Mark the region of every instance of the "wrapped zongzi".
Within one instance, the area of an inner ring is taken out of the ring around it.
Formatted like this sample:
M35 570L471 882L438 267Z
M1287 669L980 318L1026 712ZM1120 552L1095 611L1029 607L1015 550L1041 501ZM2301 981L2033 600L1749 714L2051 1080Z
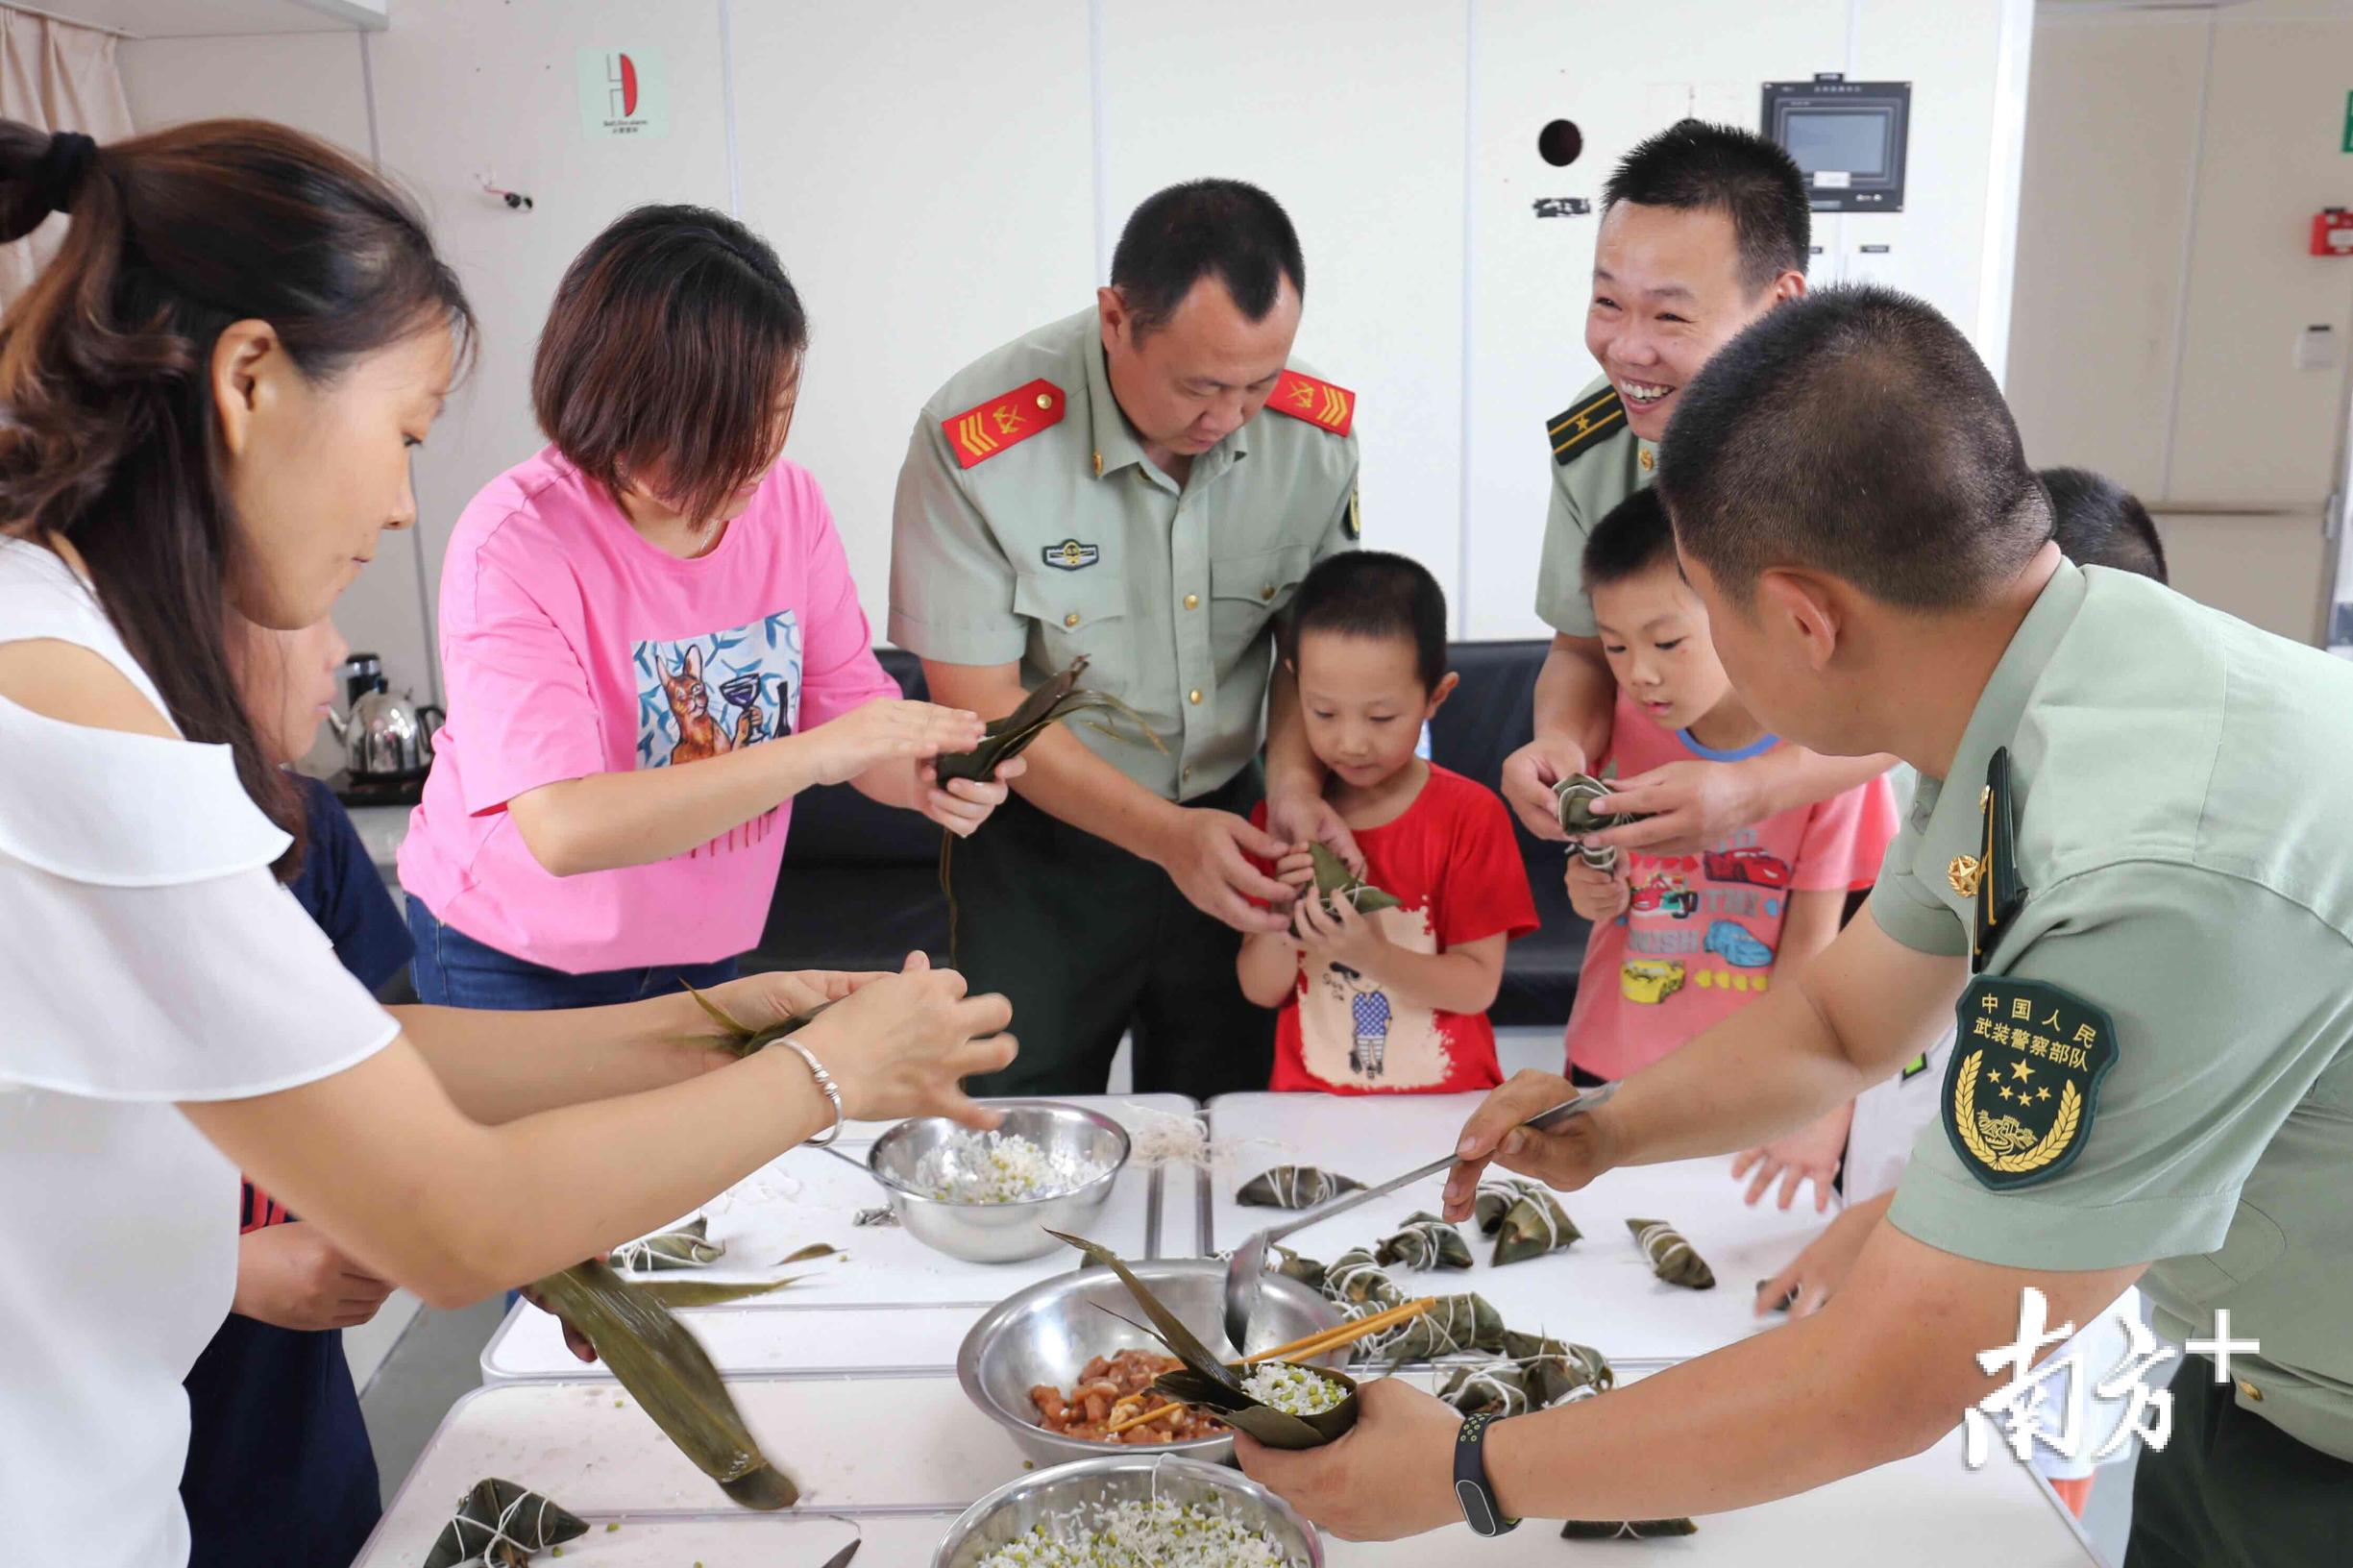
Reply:
M1567 1539L1637 1539L1689 1535L1696 1532L1696 1524L1688 1517L1675 1519L1615 1522L1571 1521L1565 1524L1561 1535Z
M1221 1362L1135 1275L1123 1261L1095 1242L1058 1232L1048 1232L1117 1275L1151 1324L1151 1332L1186 1366L1154 1379L1153 1388L1169 1399L1215 1412L1219 1419L1271 1448L1301 1449L1322 1446L1354 1427L1359 1412L1355 1383L1337 1373L1288 1362L1262 1362L1249 1369Z
M1382 1310L1402 1305L1408 1298L1382 1268L1368 1249L1358 1247L1342 1254L1326 1266L1323 1295L1345 1310L1360 1307Z
M1538 1184L1509 1176L1489 1176L1479 1184L1474 1198L1474 1216L1482 1236L1493 1237L1500 1227L1505 1215L1523 1195L1544 1191Z
M1236 1194L1237 1205L1299 1210L1312 1208L1345 1192L1361 1189L1362 1184L1349 1177L1311 1166L1281 1164L1262 1172L1243 1185Z
M507 1481L493 1478L478 1481L459 1502L424 1562L423 1568L461 1568L478 1563L489 1568L521 1568L539 1553L586 1534L589 1525L541 1495Z
M650 1272L699 1267L715 1262L726 1254L725 1244L707 1239L707 1218L699 1215L685 1225L633 1241L614 1250L609 1260L616 1268Z
M1322 1262L1292 1251L1278 1244L1268 1250L1280 1260L1273 1264L1274 1271L1320 1292L1324 1288L1328 1271Z
M1709 1267L1680 1234L1661 1220L1630 1217L1626 1222L1655 1276L1666 1283L1698 1290L1714 1288L1715 1279Z
M1421 1361L1472 1354L1495 1354L1503 1351L1506 1332L1499 1311L1476 1292L1436 1298L1429 1311L1356 1342L1355 1358L1360 1360L1391 1361ZM1371 1304L1349 1310L1351 1318L1369 1316L1381 1308Z
M1586 1345L1508 1332L1505 1335L1505 1352L1520 1369L1535 1408L1543 1409L1581 1389L1603 1392L1614 1385L1614 1370L1597 1349Z
M1581 1237L1550 1190L1531 1184L1504 1214L1497 1228L1492 1264L1500 1266L1559 1250Z
M1424 1212L1414 1213L1401 1229L1380 1241L1374 1260L1385 1267L1399 1264L1417 1270L1471 1268L1473 1260L1466 1242L1455 1227L1438 1216Z
M1438 1397L1465 1416L1486 1413L1499 1418L1526 1413L1540 1407L1532 1400L1522 1369L1507 1360L1458 1368L1439 1391Z
M1369 883L1351 870L1341 858L1320 843L1311 843L1310 849L1316 888L1327 914L1337 915L1336 904L1346 901L1357 913L1365 915L1401 907L1400 900L1392 894Z
M1574 849L1589 868L1605 872L1616 870L1619 851L1613 846L1592 845L1588 836L1647 818L1645 813L1601 814L1593 810L1593 802L1613 793L1612 785L1591 775L1581 773L1562 780L1554 786L1560 823Z

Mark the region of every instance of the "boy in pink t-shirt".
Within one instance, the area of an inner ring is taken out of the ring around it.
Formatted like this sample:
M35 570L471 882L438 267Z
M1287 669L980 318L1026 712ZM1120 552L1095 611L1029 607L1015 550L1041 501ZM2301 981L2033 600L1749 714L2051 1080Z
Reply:
M1566 1036L1569 1074L1582 1082L1619 1079L1643 1068L1791 975L1835 937L1849 893L1871 885L1897 826L1891 790L1883 776L1817 803L1769 817L1691 856L1621 851L1612 870L1597 870L1572 853L1566 884L1575 909L1594 923ZM1706 612L1678 570L1670 525L1654 493L1646 487L1620 504L1594 528L1583 556L1584 579L1618 691L1606 771L1625 782L1669 765L1739 763L1782 744L1754 719L1734 692L1711 645ZM1774 1148L1768 1162L1818 1173L1821 1199L1844 1143L1849 1107Z
M1309 744L1329 773L1325 795L1345 821L1364 858L1363 878L1399 900L1399 907L1363 914L1342 901L1329 915L1312 895L1298 900L1290 931L1246 937L1237 963L1241 989L1254 1004L1279 1009L1272 1090L1355 1093L1475 1091L1502 1083L1488 1009L1498 992L1507 942L1537 928L1534 908L1507 808L1492 791L1416 755L1421 730L1458 682L1446 667L1446 609L1442 590L1426 569L1407 557L1376 551L1349 551L1317 563L1297 591L1288 641ZM1291 885L1312 885L1312 862L1303 854L1286 858L1276 870Z

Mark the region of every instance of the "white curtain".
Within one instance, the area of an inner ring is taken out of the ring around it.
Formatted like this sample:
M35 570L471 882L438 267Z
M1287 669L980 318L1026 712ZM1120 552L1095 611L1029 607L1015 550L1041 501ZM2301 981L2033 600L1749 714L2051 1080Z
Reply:
M0 116L45 130L81 132L104 144L129 136L135 129L116 60L117 38L110 34L26 13L0 4ZM0 305L25 288L61 245L65 218L55 215L26 238L0 247Z

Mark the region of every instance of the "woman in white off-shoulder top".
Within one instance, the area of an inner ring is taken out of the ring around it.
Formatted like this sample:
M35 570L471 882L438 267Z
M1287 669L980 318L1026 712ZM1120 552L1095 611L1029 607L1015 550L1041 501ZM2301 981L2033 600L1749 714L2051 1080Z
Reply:
M0 322L0 1502L12 1560L105 1568L172 1568L188 1551L177 1495L187 1426L180 1381L231 1305L240 1167L372 1271L448 1306L537 1278L670 1220L838 1119L944 1112L986 1125L956 1082L1011 1059L1001 998L966 999L956 976L771 975L735 983L723 999L738 1016L764 1020L846 997L794 1038L805 1049L729 1058L687 997L547 1016L379 1008L280 884L299 854L299 804L262 758L228 671L223 611L286 629L319 621L391 529L414 522L406 452L429 433L472 329L458 285L404 200L357 163L308 137L255 121L193 124L107 147L0 121L0 241L69 209L63 250Z

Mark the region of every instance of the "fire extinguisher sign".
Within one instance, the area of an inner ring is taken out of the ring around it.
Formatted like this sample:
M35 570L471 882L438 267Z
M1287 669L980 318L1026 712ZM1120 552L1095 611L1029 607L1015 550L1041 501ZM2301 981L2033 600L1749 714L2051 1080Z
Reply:
M578 53L578 78L582 129L590 139L660 139L667 135L669 121L665 74L660 51L637 48L581 49Z

